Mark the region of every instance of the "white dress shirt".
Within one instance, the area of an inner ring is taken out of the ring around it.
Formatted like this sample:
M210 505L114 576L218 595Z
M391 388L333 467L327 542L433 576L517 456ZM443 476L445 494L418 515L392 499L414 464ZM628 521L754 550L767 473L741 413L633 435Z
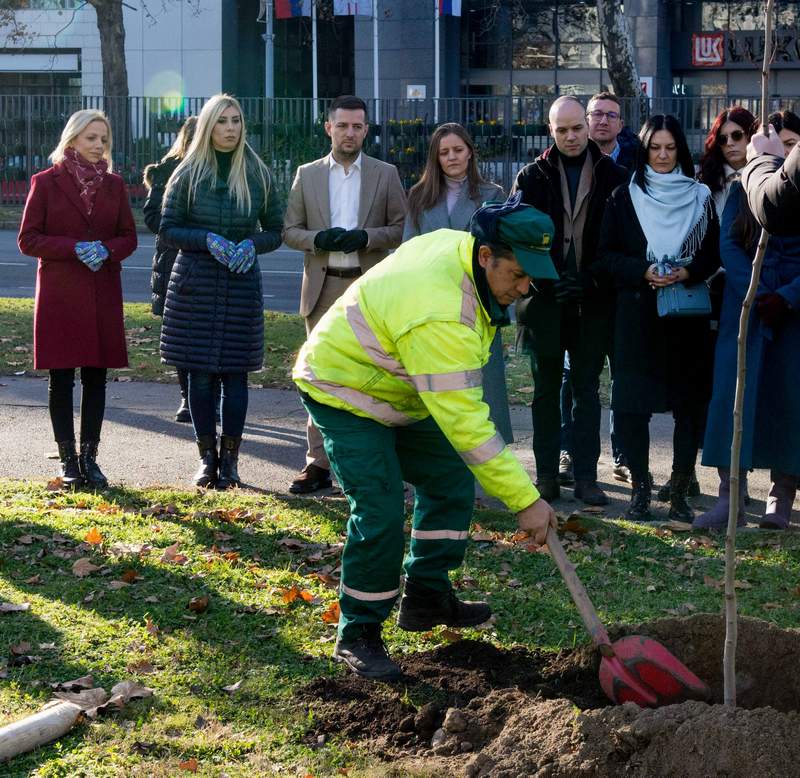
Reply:
M329 157L329 199L330 205L331 227L340 227L349 230L357 228L360 197L361 177L361 153L351 164L347 172L341 164L336 161L331 153ZM358 252L345 253L341 252L330 252L328 258L328 267L339 268L351 268L359 266L359 256Z

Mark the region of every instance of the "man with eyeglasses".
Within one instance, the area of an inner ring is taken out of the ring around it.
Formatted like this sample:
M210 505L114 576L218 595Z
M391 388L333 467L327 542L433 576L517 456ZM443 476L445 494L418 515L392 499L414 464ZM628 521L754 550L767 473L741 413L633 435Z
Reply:
M634 167L637 144L636 134L624 127L619 99L611 92L600 92L591 98L587 107L587 116L589 131L589 137L597 144L601 151L619 165L632 172Z
M521 191L523 201L548 214L556 226L551 257L560 277L555 281L533 277L530 296L517 303L518 342L531 356L534 391L532 405L533 445L537 474L537 487L547 502L560 497L559 464L561 434L559 400L565 354L569 356L572 400L572 455L575 484L574 495L588 505L605 505L609 500L597 483L597 467L600 451L600 421L599 380L607 353L613 306L613 291L598 286L592 274L605 204L611 192L628 178L625 169L618 166L590 138L585 108L577 98L563 95L554 102L549 112L549 129L556 143L519 172L512 191Z

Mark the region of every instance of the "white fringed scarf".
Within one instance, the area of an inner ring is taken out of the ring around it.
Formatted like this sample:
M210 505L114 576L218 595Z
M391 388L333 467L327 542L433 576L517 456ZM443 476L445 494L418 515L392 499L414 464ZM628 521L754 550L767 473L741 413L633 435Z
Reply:
M677 167L671 173L657 173L647 164L645 171L646 193L637 185L634 177L628 185L635 212L647 241L648 261L662 263L665 256L677 260L674 264L687 264L700 247L705 236L712 213L712 196L708 187L683 174Z

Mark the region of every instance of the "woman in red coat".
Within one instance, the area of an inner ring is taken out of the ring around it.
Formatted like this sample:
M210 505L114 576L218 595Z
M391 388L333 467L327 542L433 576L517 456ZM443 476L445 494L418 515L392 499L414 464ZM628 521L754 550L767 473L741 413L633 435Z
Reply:
M34 321L34 368L49 370L49 409L61 462L61 475L66 485L105 488L108 482L95 461L105 407L106 369L127 366L120 273L122 261L136 249L137 241L134 222L122 178L111 173L112 130L104 113L94 110L80 110L70 117L51 156L53 167L33 176L17 242L22 253L38 258ZM81 368L80 457L75 446L72 392L77 367Z

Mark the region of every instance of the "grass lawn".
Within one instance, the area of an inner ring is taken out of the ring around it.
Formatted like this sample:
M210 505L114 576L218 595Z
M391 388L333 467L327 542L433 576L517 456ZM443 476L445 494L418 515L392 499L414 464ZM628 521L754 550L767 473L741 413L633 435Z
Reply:
M207 776L358 776L372 764L370 756L334 739L319 747L308 739L309 716L293 702L293 692L314 677L343 671L331 662L336 575L346 516L342 500L303 501L248 494L199 494L183 491L116 489L100 495L48 491L46 485L0 481L0 602L29 603L27 611L0 613L0 726L36 710L52 697L49 685L89 674L106 690L121 680L134 679L154 690L154 697L129 704L125 711L77 727L61 740L0 767L3 776L168 776L195 774ZM568 551L605 621L634 623L670 615L721 610L724 539L591 518L572 518L564 536ZM532 552L515 534L509 514L477 512L465 563L453 577L466 596L487 596L498 619L483 633L465 629L464 635L506 647L520 644L539 651L570 647L587 639L549 555ZM794 628L800 609L800 538L797 534L759 533L739 535L740 612ZM385 633L394 654L436 647L454 636L440 630L424 634L403 633L389 623ZM96 567L80 570L80 559L87 559ZM427 700L411 696L416 707Z
M149 305L142 303L126 303L124 308L129 354L129 369L111 371L111 380L177 381L174 368L160 364L158 350L161 319L150 313ZM265 337L264 368L248 377L252 385L267 387L289 387L291 370L297 351L305 338L304 322L300 316L265 311ZM21 373L32 373L32 323L33 301L29 299L0 298L0 374ZM506 370L510 403L525 404L530 402L533 390L529 357L514 352L515 326L503 329L504 344L507 355ZM606 370L601 379L601 398L606 406L608 399L608 376Z

